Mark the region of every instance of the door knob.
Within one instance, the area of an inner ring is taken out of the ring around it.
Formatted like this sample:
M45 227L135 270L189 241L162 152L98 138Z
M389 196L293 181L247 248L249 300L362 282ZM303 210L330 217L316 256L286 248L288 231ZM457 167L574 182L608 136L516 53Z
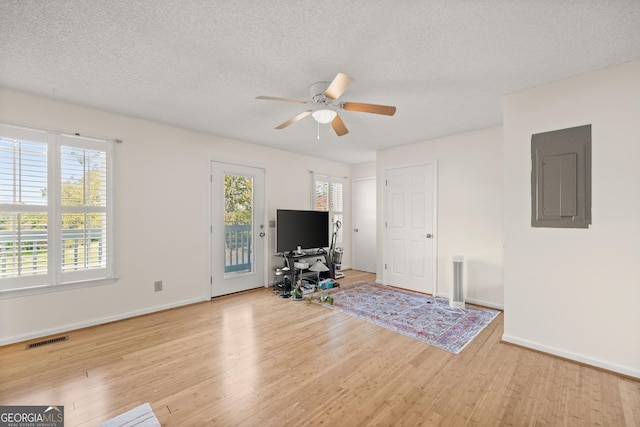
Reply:
M259 235L260 237L264 237L265 235L265 233L264 232L260 232Z
M426 238L432 238L432 234L428 234L427 233Z
M356 228L355 227L354 232L358 232L360 230Z

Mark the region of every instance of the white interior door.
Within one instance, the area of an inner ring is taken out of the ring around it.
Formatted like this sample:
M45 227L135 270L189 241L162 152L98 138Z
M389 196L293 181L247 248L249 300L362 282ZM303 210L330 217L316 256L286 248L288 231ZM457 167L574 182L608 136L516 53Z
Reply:
M435 273L435 165L426 164L417 166L389 169L386 174L385 193L385 227L386 233L384 254L385 258L384 283L424 293L434 293Z
M267 232L265 214L265 173L263 169L227 163L212 161L211 169L211 296L219 296L259 287L265 285L265 259Z
M353 268L357 270L376 273L376 179L372 178L353 180L352 191L353 233L353 253L352 258Z

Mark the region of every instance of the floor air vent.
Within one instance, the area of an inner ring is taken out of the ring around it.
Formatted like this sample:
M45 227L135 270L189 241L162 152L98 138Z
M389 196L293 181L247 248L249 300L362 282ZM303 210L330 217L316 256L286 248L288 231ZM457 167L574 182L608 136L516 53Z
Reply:
M61 337L57 337L36 342L28 344L27 343L26 349L30 349L39 347L59 342L66 341L69 339L69 336L59 336Z

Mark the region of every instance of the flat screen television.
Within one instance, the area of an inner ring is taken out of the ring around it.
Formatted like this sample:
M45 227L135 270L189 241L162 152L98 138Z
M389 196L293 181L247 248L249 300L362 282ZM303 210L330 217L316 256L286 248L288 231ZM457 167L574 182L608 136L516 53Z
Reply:
M284 253L297 250L298 246L302 249L316 249L329 247L329 213L325 211L288 210L278 209L276 212L276 253Z

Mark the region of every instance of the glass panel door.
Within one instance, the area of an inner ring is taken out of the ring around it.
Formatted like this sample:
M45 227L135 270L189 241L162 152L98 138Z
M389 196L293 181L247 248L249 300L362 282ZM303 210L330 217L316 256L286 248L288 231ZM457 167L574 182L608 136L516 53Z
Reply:
M225 275L237 273L253 272L252 255L254 251L253 246L253 182L253 177L233 174L224 174L224 203L225 207L224 218L225 262L224 271Z
M218 296L255 288L266 285L265 257L267 241L265 223L265 173L264 169L229 163L211 161L211 227L210 232L211 296Z

